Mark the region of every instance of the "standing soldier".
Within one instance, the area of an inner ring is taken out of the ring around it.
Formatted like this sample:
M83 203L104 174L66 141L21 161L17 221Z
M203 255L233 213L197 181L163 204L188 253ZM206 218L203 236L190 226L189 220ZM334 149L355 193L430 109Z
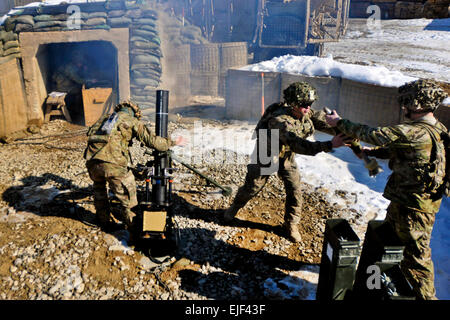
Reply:
M183 144L183 138L179 137L176 142L155 135L140 121L141 113L139 106L127 101L116 105L113 115L106 115L100 118L88 131L88 144L84 156L89 174L94 183L94 204L99 225L107 230L115 227L111 220L106 184L108 183L111 190L120 202L120 215L125 226L130 229L135 214L130 210L138 204L137 198L135 178L128 166L131 159L129 151L133 137L147 146L160 151L167 151L171 146Z
M257 162L253 161L247 167L247 173L244 185L240 187L232 204L226 211L223 218L227 221L231 221L240 209L263 188L274 170L267 172L268 167L261 163L260 158L262 153L271 154L272 134L278 134L279 149L275 150L274 159L278 166L278 174L284 184L286 192L285 219L283 226L291 240L298 242L302 240L297 226L301 219L302 205L302 197L300 185L300 176L295 161L295 153L307 155L314 155L320 152L329 152L334 148L344 145L344 135L335 136L331 141L323 142L312 142L305 139L314 134L315 129L327 132L334 135L335 131L326 124L324 117L325 113L321 111L311 111L310 106L318 97L315 89L306 82L295 82L283 91L284 97L284 102L272 104L267 109L255 128L257 139L254 155L260 153ZM267 132L267 146L261 146L260 142L265 128Z
M433 264L431 258L430 240L436 214L439 209L446 185L446 163L444 141L448 136L447 128L434 117L433 113L446 97L446 93L433 81L420 79L406 84L399 88L399 103L405 113L406 122L395 126L373 128L341 119L334 110L332 115L326 116L326 121L333 127L337 127L342 133L377 146L373 148L364 147L362 151L369 155L389 160L389 166L392 172L384 191L383 196L391 201L387 209L386 219L393 227L405 246L404 255L401 267L414 289L418 297L422 299L435 299L434 276Z

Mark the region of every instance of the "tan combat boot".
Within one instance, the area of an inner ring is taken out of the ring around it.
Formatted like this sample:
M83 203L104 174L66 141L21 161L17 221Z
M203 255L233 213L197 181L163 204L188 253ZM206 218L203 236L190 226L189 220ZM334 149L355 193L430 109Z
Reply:
M283 226L284 226L284 228L291 241L296 242L296 243L301 242L301 236L298 229L298 224L293 222L288 222L286 221Z

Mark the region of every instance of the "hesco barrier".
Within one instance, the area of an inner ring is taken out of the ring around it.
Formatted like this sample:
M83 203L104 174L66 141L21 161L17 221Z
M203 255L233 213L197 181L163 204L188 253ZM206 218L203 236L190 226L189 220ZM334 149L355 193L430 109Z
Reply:
M167 73L166 73L169 77L168 81L171 83L171 100L177 101L181 101L188 98L191 93L191 87L190 74L191 70L190 49L190 45L180 45L170 51L170 55L163 62L164 66L162 67L167 69Z
M14 59L0 59L0 113L0 136L5 136L14 132L26 129L28 120L27 111L27 102L25 97L23 80L19 63L17 59L13 58Z
M228 43L212 43L195 45L191 44L190 50L191 74L191 95L198 95L225 96L226 74L227 70L233 67L241 67L248 64L247 42L230 42Z
M339 94L341 82L341 78L321 77L317 77L302 75L285 74L281 74L281 97L283 97L282 91L287 88L291 83L296 82L304 81L309 83L316 88L319 99L313 104L312 108L317 110L321 109L325 106L329 108L338 110L339 100Z
M324 106L337 110L342 117L371 126L385 126L398 124L402 121L400 109L397 102L397 87L385 87L346 79L327 77L319 77L272 72L264 73L264 104L265 108L272 103L281 101L283 97L282 92L290 83L298 81L305 81L316 87L320 99L312 105L313 109L319 110ZM242 120L258 120L261 114L261 103L263 94L261 72L242 70L233 68L228 70L226 80L226 113L228 118ZM446 127L450 129L450 106L442 105L436 110L435 115ZM449 90L443 83L444 89Z
M226 116L231 119L250 120L258 120L261 116L263 108L267 108L272 103L280 101L281 97L281 74L276 72L264 73L262 77L260 72L251 72L233 69L229 69L227 74L226 91Z
M216 42L212 44L207 44L191 45L190 51L191 67L191 95L205 95L218 96L219 71L220 67L219 50L219 46Z
M346 79L342 79L339 97L339 115L345 118L372 126L384 126L397 124L400 122L401 110L398 105L397 98L398 87L386 87L364 83Z
M225 96L226 84L226 78L228 69L233 68L240 67L244 66L248 64L248 51L246 42L231 42L227 43L221 43L219 52L220 58L219 83L219 87L218 92L219 96Z

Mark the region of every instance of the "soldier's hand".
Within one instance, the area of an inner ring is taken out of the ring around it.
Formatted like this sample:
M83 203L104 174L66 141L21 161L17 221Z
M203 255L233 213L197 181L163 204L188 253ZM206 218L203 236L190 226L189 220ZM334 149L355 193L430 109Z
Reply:
M359 159L363 159L363 154L367 151L371 150L371 148L370 147L362 146L361 147L361 152L357 154L356 152L355 154Z
M331 140L333 148L338 148L342 146L350 146L351 142L353 139L341 133L333 137L333 139Z
M338 124L337 123L341 118L334 109L332 112L332 114L328 115L329 114L325 115L325 119L328 125L332 127L334 127Z

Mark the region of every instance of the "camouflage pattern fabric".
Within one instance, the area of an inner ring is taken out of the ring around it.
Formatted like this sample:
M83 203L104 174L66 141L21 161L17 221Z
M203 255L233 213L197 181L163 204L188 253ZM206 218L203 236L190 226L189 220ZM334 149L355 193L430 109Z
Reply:
M119 166L114 164L96 160L91 160L86 163L90 178L93 180L94 198L94 206L96 210L96 216L101 224L106 224L111 222L110 210L107 189L107 184L120 203L120 219L129 229L135 214L130 210L138 204L135 179L131 171L125 167Z
M276 103L268 107L265 113L257 125L255 129L258 141L257 141L254 153L258 152L259 140L259 129L268 129L268 138L267 149L261 151L269 155L271 150L270 139L271 129L278 130L279 138L279 153L276 159L279 163L277 172L284 184L286 192L285 222L299 223L301 217L302 199L300 185L300 175L298 171L294 157L296 153L308 155L314 155L320 152L328 152L332 150L332 146L330 141L324 142L313 142L305 139L310 136L315 132L315 128L335 135L335 131L326 124L323 112L310 110L308 114L300 119L295 118L292 114L291 108L287 104L281 103ZM247 166L247 173L244 185L239 188L232 205L228 210L229 214L234 215L252 198L264 187L270 175L262 175L261 170L264 166L259 163L252 163Z
M433 80L420 79L420 80L413 81L405 84L399 87L399 95L398 100L399 104L414 112L432 112L436 110L442 102L447 96L447 93Z
M337 128L347 135L377 146L366 154L380 158L389 159L389 166L392 171L382 196L392 201L387 210L386 220L390 222L405 245L404 259L401 266L405 274L412 285L418 297L425 299L435 299L433 264L431 260L431 251L429 244L436 214L439 210L443 195L438 182L442 183L445 173L445 162L436 163L436 150L442 150L443 144L438 149L434 144L443 142L433 138L426 127L431 126L441 130L447 131L444 125L432 117L426 116L414 121L410 121L396 126L373 128L343 119L337 123Z
M112 131L109 135L100 129L109 116L108 114L100 118L88 131L88 145L85 151L85 159L88 160L94 159L115 164L126 167L131 160L128 149L134 138L143 143L148 147L153 148L159 151L167 151L170 147L174 145L173 141L157 136L146 127L145 125L132 115L126 112L118 112L118 118Z
M318 99L317 90L306 82L296 82L289 85L283 92L283 97L285 102L291 105L296 105L300 106L311 105L314 101Z
M423 212L410 208L394 202L391 202L387 209L386 221L390 223L405 246L403 259L400 266L405 276L412 286L418 298L426 300L435 300L434 273L434 268L431 256L430 241L433 227L435 220L435 214Z
M94 203L99 221L102 223L106 223L110 221L110 211L106 187L106 183L121 203L121 217L126 225L130 227L134 214L130 209L137 205L136 185L134 176L127 166L131 161L130 155L128 149L134 138L143 143L148 147L153 148L159 151L167 151L170 147L174 145L173 141L161 137L157 137L154 133L150 132L146 126L131 114L132 110L126 107L124 111L117 112L117 116L113 128L109 134L102 130L104 124L111 115L106 115L102 117L92 126L88 129L88 145L85 151L84 158L87 160L86 165L90 176L94 183Z
M395 126L372 128L368 126L354 123L345 119L339 121L336 126L340 131L349 136L377 146L366 154L384 159L389 159L389 166L392 171L384 191L383 196L388 199L423 212L436 213L439 209L442 198L435 181L442 181L444 177L436 175L436 168L432 164L433 152L433 140L423 124L435 126L441 130L447 130L443 124L435 120L426 117L415 121L409 121Z

